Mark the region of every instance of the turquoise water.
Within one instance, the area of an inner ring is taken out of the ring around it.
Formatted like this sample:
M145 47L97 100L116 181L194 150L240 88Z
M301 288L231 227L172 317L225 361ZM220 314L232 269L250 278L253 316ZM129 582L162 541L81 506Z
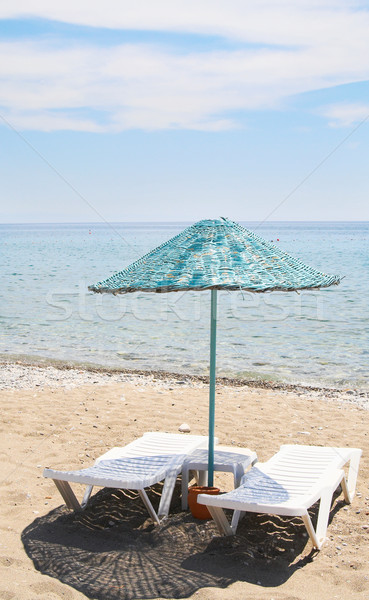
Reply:
M111 226L103 224L84 224L0 225L1 261L0 314L0 353L7 356L24 355L126 368L203 374L208 372L210 292L189 292L158 295L145 293L119 296L95 295L89 292L86 287L121 269L143 254L182 230L186 223L148 223L126 224L115 223ZM258 226L254 223L243 224L318 270L345 276L340 286L312 292L255 294L236 292L220 292L218 302L218 374L239 377L265 378L278 381L369 389L369 326L368 307L369 279L369 223L274 223Z

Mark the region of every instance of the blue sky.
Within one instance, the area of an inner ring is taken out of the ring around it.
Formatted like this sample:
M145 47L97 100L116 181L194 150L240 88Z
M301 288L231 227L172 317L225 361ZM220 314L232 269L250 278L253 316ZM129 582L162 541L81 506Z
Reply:
M349 0L201 0L124 0L86 1L13 0L0 8L0 174L2 184L0 222L153 221L190 221L222 215L241 221L286 220L369 220L368 168L369 132L369 3Z

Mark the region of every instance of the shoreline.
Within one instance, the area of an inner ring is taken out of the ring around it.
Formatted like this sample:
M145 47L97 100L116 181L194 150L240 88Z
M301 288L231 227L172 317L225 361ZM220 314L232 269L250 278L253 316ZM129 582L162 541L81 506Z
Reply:
M96 384L100 385L116 382L129 382L144 385L158 385L162 387L169 387L173 385L179 385L183 387L206 387L209 383L209 377L199 375L162 371L147 371L139 369L125 369L114 367L105 367L91 364L70 362L53 359L22 357L6 359L0 356L0 389L32 389L36 387L74 387L87 384ZM259 390L267 390L284 393L292 393L302 396L320 398L327 401L336 401L358 406L365 410L369 410L369 392L348 388L342 389L331 387L284 383L260 380L251 380L223 377L217 377L217 386L224 388L245 388Z

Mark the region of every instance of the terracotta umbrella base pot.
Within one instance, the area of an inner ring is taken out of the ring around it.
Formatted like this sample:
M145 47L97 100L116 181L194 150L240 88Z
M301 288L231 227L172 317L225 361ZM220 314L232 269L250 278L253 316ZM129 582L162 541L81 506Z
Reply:
M200 494L218 495L220 493L220 489L215 487L199 486L194 485L188 488L188 504L193 517L199 519L204 520L208 520L212 519L212 518L208 509L204 504L198 504L197 500L197 496Z

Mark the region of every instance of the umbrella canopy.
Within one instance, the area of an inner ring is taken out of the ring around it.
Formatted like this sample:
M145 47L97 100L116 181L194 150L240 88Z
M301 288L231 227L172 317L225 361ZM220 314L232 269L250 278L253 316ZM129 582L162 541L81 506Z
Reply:
M199 221L168 241L153 250L121 271L103 281L89 287L94 292L126 293L138 291L151 292L164 292L213 289L242 290L261 292L280 290L287 291L324 287L339 283L339 276L327 275L312 268L281 250L274 245L241 226L227 219Z
M253 292L282 291L291 291L305 289L315 289L339 283L340 277L336 275L327 275L304 264L301 260L294 258L274 245L234 222L223 218L216 220L204 220L197 222L130 265L123 270L96 284L89 286L89 290L99 293L120 294L139 291L160 293L190 290L211 290L210 386L209 395L209 485L213 484L215 388L216 342L217 290L245 290Z

